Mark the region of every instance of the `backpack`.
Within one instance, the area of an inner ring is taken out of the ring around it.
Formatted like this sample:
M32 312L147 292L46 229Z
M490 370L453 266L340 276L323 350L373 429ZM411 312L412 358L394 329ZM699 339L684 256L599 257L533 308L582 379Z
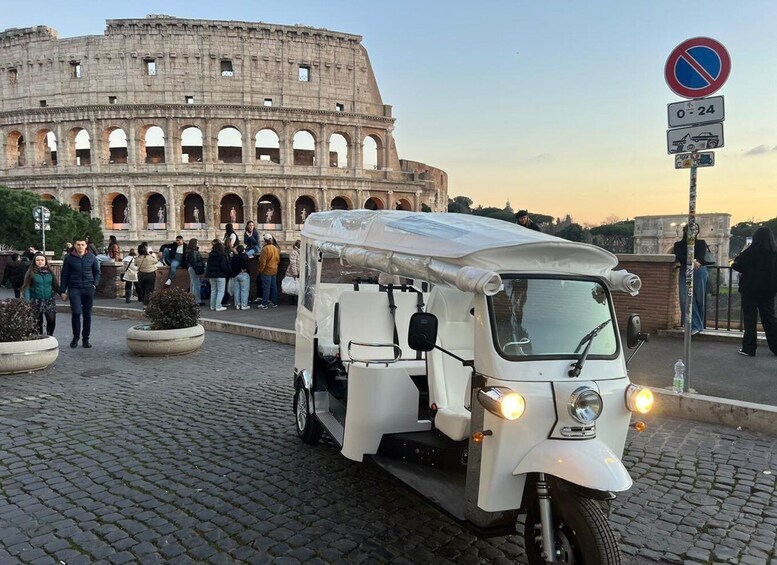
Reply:
M210 298L211 292L211 287L210 283L208 279L201 280L200 289L200 295L202 299Z

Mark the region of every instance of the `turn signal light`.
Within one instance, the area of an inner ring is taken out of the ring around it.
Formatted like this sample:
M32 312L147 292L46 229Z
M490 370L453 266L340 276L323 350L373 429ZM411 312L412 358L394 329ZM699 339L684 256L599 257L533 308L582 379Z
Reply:
M638 432L641 432L645 430L647 426L646 425L645 423L641 421L637 421L630 426Z

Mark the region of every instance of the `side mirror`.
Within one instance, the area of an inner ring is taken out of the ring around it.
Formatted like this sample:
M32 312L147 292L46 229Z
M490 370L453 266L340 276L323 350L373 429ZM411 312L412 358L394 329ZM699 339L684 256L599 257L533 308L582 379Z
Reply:
M408 344L413 350L427 352L435 348L437 335L438 325L437 317L433 314L428 313L416 312L410 318L408 334Z
M633 314L628 318L626 343L628 348L631 349L638 345L642 341L647 341L647 335L641 332L641 317L637 314Z

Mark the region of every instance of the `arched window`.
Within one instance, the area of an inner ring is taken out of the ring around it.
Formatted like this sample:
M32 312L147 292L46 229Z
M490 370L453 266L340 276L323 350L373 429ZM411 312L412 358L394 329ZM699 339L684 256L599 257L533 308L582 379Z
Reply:
M315 159L315 137L308 131L302 130L295 133L293 140L294 165L307 166L313 166L316 164Z
M7 162L9 167L18 167L25 166L26 162L25 149L25 141L21 132L17 131L13 131L9 133L7 140Z
M336 197L331 201L330 208L332 210L347 210L351 209L351 204L346 198L342 197Z
M91 140L87 131L83 129L79 129L74 137L75 144L76 164L78 166L86 166L91 165Z
M181 163L198 163L203 161L203 136L200 129L194 126L183 129L181 136Z
M200 229L204 227L206 223L204 199L199 194L191 193L184 198L184 219L184 229Z
M273 195L265 194L259 200L257 206L257 224L259 228L264 229L277 230L282 229L282 211L280 201Z
M41 129L36 135L36 149L35 164L42 166L55 166L57 163L57 141L54 132L48 129Z
M383 168L382 157L382 144L380 138L374 135L366 136L363 142L363 168L368 169L375 170Z
M244 222L243 213L243 201L237 194L227 194L221 199L220 212L220 218L221 228L224 229L227 223L231 223L235 230L242 227Z
M237 128L230 126L221 129L218 135L218 161L225 163L242 163L242 134Z
M121 128L116 127L107 130L107 144L106 144L107 155L106 155L108 164L126 164L128 161L128 145L126 132Z
M166 163L165 148L165 134L161 127L155 125L146 127L142 137L142 151L141 157L145 163L150 164Z
M115 230L120 229L129 229L130 223L130 212L127 197L121 194L114 194L110 196L109 195L111 211L109 216L113 225L109 227Z
M331 167L347 168L349 164L348 142L345 136L338 133L330 135L329 144L329 161L328 165Z
M403 198L396 201L395 205L395 209L398 210L410 211L412 210L412 206L408 200Z
M295 204L295 222L300 228L310 214L316 211L313 199L307 196L303 196L298 198Z
M385 208L384 204L381 199L375 197L371 197L364 203L364 208L368 210L381 210Z
M77 201L77 210L82 213L90 214L92 209L91 201L88 196L84 195L78 195L80 196Z
M166 229L167 223L167 216L168 212L165 199L160 193L153 193L148 197L147 204L147 223L149 229Z
M255 137L255 157L257 161L265 161L280 164L280 149L279 138L276 132L271 129L266 128L259 131Z

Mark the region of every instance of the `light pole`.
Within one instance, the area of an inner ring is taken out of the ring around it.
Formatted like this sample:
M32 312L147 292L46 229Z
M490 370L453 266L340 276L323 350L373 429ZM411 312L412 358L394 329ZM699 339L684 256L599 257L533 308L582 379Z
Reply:
M46 248L45 232L51 230L50 221L50 210L43 206L37 206L33 208L33 217L35 221L35 229L40 230L42 238L42 250L45 254Z

